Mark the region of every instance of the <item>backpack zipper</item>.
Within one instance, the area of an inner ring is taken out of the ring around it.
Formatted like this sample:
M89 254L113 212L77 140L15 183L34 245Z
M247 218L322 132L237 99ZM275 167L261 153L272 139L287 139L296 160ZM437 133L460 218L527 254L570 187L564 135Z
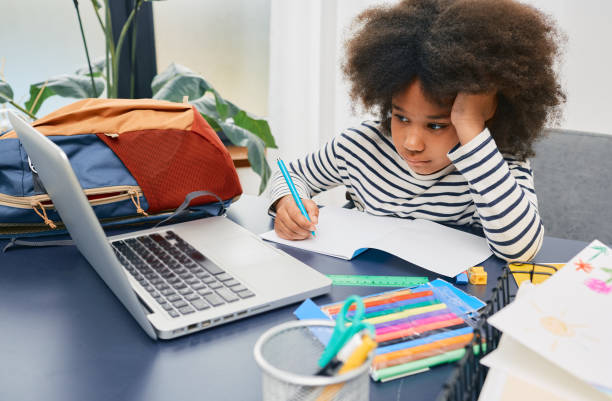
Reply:
M134 196L141 197L143 194L139 186L113 186L101 188L84 189L85 196L96 196L92 199L88 199L90 205L94 206L112 203L132 198ZM48 194L44 194L22 197L13 196L0 193L0 205L4 206L27 209L31 209L33 204L42 203L46 209L54 209L52 202ZM101 196L106 194L110 195L105 197Z
M84 192L91 206L103 205L121 201L131 199L135 206L137 213L147 216L146 212L140 207L140 197L144 194L139 186L125 186L113 186L101 188L86 189ZM48 194L44 194L22 197L13 196L0 193L0 206L34 210L43 220L49 227L54 228L55 224L51 220L46 217L46 210L53 210L54 206Z

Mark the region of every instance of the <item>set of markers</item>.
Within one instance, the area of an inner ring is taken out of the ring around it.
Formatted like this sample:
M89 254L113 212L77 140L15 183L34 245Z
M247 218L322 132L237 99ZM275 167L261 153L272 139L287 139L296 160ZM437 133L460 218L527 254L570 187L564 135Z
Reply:
M474 334L471 324L477 316L478 310L485 305L482 301L465 293L444 280L439 279L413 288L405 288L376 294L362 298L366 310L359 317L361 322L373 327L377 344L371 368L371 376L374 380L386 381L425 371L434 366L458 360L464 355L466 346L471 342ZM311 302L302 304L294 314L300 319L321 318L335 319L337 324L341 313L342 303L326 305L319 308ZM347 317L351 320L354 310L349 310Z

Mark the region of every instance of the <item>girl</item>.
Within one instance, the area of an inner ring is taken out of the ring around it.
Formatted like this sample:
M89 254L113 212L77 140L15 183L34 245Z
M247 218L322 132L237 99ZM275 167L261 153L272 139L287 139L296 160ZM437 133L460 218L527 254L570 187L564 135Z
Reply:
M357 17L355 35L346 42L346 59L342 70L352 85L351 98L380 116L380 121L368 121L346 130L319 150L289 164L288 168L312 222L308 221L299 211L280 172L273 175L270 212L275 216L275 230L280 237L293 240L307 239L317 223L318 209L310 197L335 186L344 185L356 207L363 212L413 219L423 218L446 224L480 226L492 251L504 260L530 260L540 248L544 232L538 209L528 157L533 155L532 144L541 134L545 122L554 122L565 99L553 68L559 54L557 32L553 23L535 8L510 0L405 0L393 6L370 8Z

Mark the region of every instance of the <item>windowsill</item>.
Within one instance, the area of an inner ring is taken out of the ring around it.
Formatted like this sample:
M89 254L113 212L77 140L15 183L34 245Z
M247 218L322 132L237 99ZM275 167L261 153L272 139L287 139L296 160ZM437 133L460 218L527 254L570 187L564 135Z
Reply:
M236 168L245 167L250 167L250 164L248 160L247 149L246 147L234 146L227 146L228 150Z

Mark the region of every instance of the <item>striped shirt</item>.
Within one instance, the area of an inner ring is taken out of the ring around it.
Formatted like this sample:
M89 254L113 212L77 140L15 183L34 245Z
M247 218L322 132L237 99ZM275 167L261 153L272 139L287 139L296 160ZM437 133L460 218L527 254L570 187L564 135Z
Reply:
M348 129L330 141L320 150L290 163L287 168L301 197L309 198L321 192L344 184L357 209L374 215L399 217L411 219L420 218L453 225L470 225L482 227L489 246L495 255L506 260L531 260L541 247L544 234L544 229L540 219L529 161L520 161L515 158L501 154L487 128L464 146L459 144L449 151L448 156L451 164L440 171L427 175L416 174L397 152L390 137L383 135L377 122L364 122L359 126ZM271 203L290 192L280 171L276 171L272 176Z

